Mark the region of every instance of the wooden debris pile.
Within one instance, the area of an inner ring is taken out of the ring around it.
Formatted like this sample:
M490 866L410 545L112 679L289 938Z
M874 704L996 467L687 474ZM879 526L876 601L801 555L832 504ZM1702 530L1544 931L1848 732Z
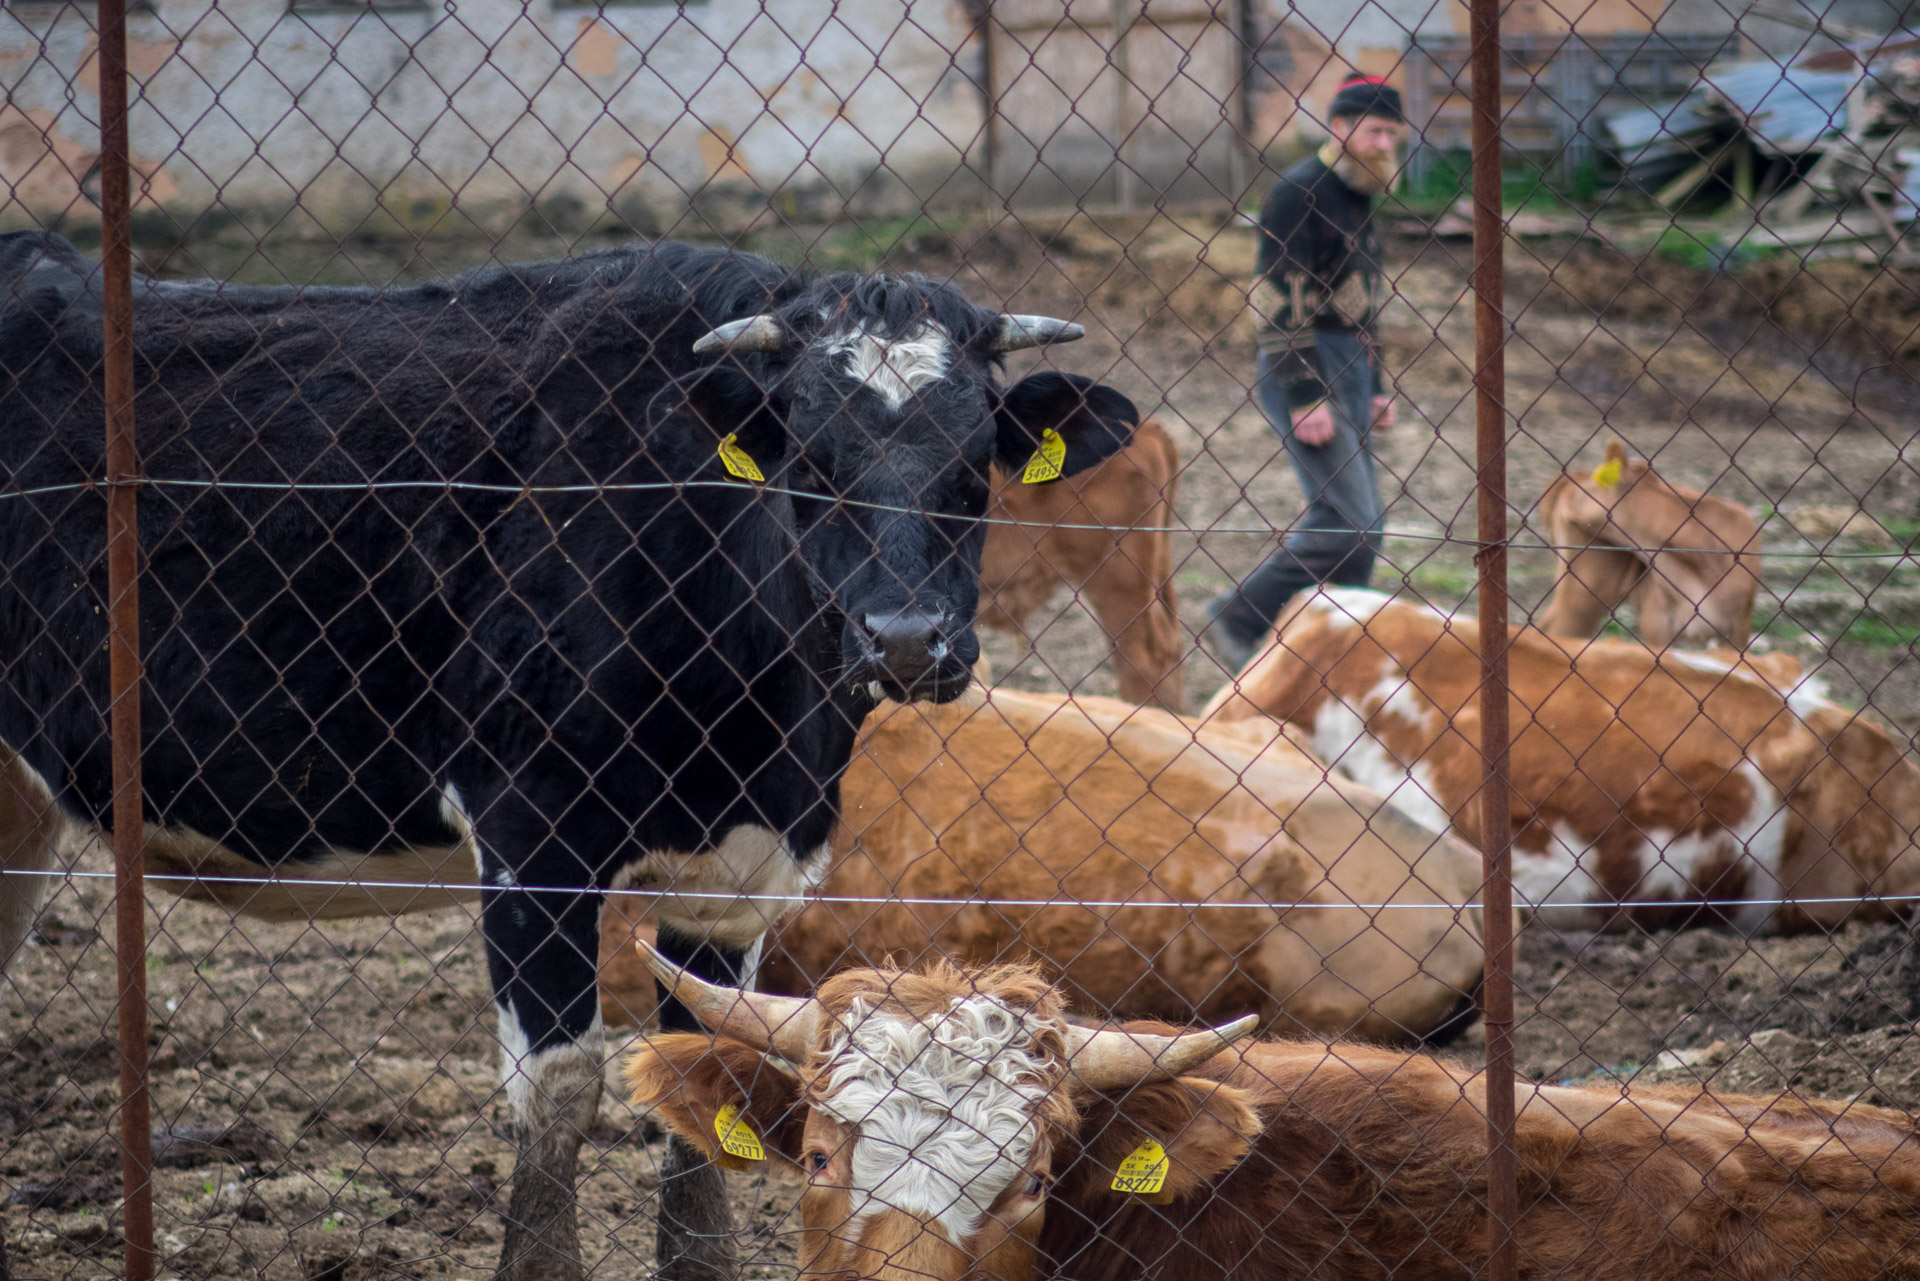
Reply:
M1639 192L1670 214L1718 212L1747 225L1739 238L1746 243L1830 251L1871 258L1920 255L1920 235L1911 231L1920 209L1920 36L1902 35L1817 54L1784 64L1765 58L1717 65L1704 72L1696 88L1679 101L1612 114L1603 120L1625 175L1624 189Z

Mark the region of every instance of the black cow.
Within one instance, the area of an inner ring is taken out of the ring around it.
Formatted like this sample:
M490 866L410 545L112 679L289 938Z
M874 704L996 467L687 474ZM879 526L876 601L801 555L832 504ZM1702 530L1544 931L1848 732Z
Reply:
M1070 474L1124 446L1138 416L1122 395L1053 371L1000 385L1001 353L1080 335L1076 326L975 308L955 288L916 277L816 275L721 250L661 243L384 291L136 281L137 425L147 484L141 497L144 772L149 864L158 883L267 916L333 915L436 905L447 897L376 884L477 880L519 1150L501 1267L511 1277L579 1277L572 1195L578 1144L597 1109L603 1061L595 986L600 891L619 882L679 891L660 902L661 950L718 982L739 982L767 924L797 904L822 867L856 727L880 698L950 700L967 686L990 464L1022 467L1044 443ZM0 787L0 858L17 872L48 867L60 823L110 824L104 497L99 270L56 235L0 236L0 532L0 740L14 788ZM44 877L4 877L0 960L20 945ZM668 1182L696 1203L715 1191L692 1173ZM351 896L315 883L351 877L377 886ZM184 878L267 874L272 887ZM666 1024L696 1026L676 1005Z

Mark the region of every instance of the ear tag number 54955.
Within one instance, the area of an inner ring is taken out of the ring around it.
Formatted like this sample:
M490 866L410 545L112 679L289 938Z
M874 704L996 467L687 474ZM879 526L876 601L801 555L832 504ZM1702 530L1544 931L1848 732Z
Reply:
M1066 449L1065 441L1053 428L1043 430L1039 446L1026 465L1021 478L1023 484L1039 484L1057 479L1062 475Z

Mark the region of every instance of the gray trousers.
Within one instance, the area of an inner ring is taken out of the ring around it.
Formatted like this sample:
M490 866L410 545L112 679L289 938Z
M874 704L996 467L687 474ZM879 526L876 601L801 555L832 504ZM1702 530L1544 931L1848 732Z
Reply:
M1242 582L1220 615L1220 624L1239 640L1254 641L1264 635L1295 593L1321 584L1366 587L1383 542L1383 514L1370 442L1375 377L1364 346L1358 336L1323 330L1316 337L1317 356L1335 423L1334 435L1325 445L1309 445L1295 438L1284 388L1275 377L1267 353L1260 353L1256 367L1256 397L1274 432L1281 438L1308 502L1304 514L1284 538L1280 550Z

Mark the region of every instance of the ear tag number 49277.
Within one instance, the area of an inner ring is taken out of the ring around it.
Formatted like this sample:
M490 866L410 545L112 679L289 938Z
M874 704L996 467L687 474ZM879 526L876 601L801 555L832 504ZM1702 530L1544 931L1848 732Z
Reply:
M1162 1144L1152 1139L1145 1139L1120 1162L1111 1185L1113 1190L1140 1196L1156 1204L1165 1204L1172 1198L1162 1195L1169 1172L1169 1158Z
M765 482L765 476L750 455L737 444L737 434L731 432L718 444L717 453L728 473L734 477L755 482Z
M1039 484L1057 479L1062 475L1066 449L1065 442L1058 432L1051 428L1043 430L1039 446L1026 465L1021 478L1023 484Z

